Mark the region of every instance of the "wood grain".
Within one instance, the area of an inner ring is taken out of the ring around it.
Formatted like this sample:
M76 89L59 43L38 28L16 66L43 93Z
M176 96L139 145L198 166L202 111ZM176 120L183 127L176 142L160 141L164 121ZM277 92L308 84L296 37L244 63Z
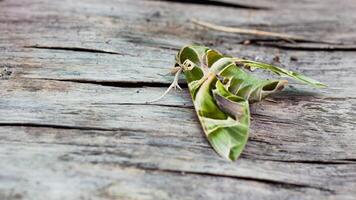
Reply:
M355 25L356 17L354 13L355 5L352 1L276 1L260 0L249 3L229 0L187 4L180 1L146 1L110 0L50 1L2 0L0 7L0 199L237 199L341 199L353 199L356 194L356 113ZM168 73L176 52L182 45L196 43L208 45L227 54L278 64L304 73L327 84L327 89L317 90L292 82L285 91L271 98L277 102L265 101L251 105L252 127L249 141L241 158L235 162L228 162L216 155L205 138L198 122L187 90L172 92L160 102L149 104L144 103L161 95L173 78ZM259 38L249 35L236 35L204 29L194 25L188 20L192 17L218 24L299 35L321 41L317 43L289 43L271 38ZM322 41L331 41L335 44L326 44Z

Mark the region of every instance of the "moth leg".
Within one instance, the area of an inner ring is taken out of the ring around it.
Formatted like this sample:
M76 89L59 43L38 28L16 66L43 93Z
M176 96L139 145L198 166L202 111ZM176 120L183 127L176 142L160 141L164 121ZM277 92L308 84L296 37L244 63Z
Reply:
M176 66L172 68L171 73L176 75L175 76L174 79L172 83L163 94L159 97L153 100L145 102L148 103L150 103L155 102L160 100L165 96L167 95L169 91L173 88L175 89L177 88L181 90L183 89L178 85L179 76L183 70L191 70L195 65L193 62L188 59L182 64L181 64L177 62L178 66L176 64Z
M174 75L178 72L181 67L180 66L176 66L172 68L171 69L170 74L173 75Z
M160 100L165 96L167 95L169 91L173 88L179 88L181 90L183 89L179 86L178 82L180 73L182 72L183 68L180 67L178 70L179 71L176 71L174 79L172 83L171 84L163 94L159 97L153 100L145 102L148 103L150 103L155 102Z

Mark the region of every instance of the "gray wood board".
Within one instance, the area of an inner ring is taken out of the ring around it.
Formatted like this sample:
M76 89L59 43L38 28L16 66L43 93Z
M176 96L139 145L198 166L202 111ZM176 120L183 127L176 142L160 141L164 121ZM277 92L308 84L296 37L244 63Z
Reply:
M305 2L260 0L250 4L240 1L225 1L239 6L219 6L216 2L209 5L159 1L88 1L18 1L2 0L0 4L0 158L0 199L237 199L352 199L356 194L356 113L355 25L355 4L351 1ZM281 93L272 97L276 102L265 101L251 105L252 123L250 138L242 157L237 162L228 162L221 158L211 149L198 122L187 90L172 92L161 101L150 105L145 102L161 95L173 78L167 74L174 61L174 55L181 46L191 43L201 43L218 49L227 54L270 62L280 60L278 64L302 72L327 84L328 89L316 90L291 81L291 86ZM255 36L230 34L207 30L190 23L191 17L223 25L258 29L300 35L323 41L339 41L343 44L307 43L288 43L272 38L259 38ZM250 45L242 45L243 41L250 41Z

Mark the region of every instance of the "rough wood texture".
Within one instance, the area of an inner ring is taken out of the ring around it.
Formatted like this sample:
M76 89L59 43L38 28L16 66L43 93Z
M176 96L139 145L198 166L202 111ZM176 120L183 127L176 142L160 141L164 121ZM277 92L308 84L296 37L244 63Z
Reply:
M338 1L333 0L283 1L258 0L248 4L244 1L195 1L189 4L178 1L81 0L76 1L24 0L1 0L0 8L0 199L225 199L354 199L356 195L356 78L356 27L355 2L350 0ZM329 85L328 89L316 90L294 83L282 93L272 97L277 103L265 101L252 105L251 109L253 120L250 138L242 157L237 162L228 162L216 155L205 138L195 115L188 92L173 92L161 101L151 105L143 103L159 96L173 78L167 75L177 49L188 43L201 43L218 49L225 53L271 62L278 60L288 68L300 71ZM315 43L289 43L272 38L258 38L246 35L237 35L205 30L189 22L190 17L222 25L249 28L299 35L321 41ZM250 45L243 45L244 41L250 41Z

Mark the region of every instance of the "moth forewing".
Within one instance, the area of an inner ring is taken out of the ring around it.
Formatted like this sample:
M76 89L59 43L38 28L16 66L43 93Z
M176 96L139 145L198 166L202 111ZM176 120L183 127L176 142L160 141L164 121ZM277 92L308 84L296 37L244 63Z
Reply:
M284 77L288 77L312 86L317 87L326 87L326 85L318 81L308 77L300 73L292 71L276 66L270 64L247 60L235 58L235 62L241 63L246 67L255 69L257 68L269 71L277 75Z

